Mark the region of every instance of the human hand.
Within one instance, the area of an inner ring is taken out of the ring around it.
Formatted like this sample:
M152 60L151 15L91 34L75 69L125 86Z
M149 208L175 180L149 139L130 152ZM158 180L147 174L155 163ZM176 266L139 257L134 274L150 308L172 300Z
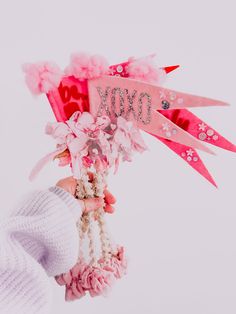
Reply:
M104 197L99 197L89 198L82 200L77 199L82 208L83 213L84 212L88 212L90 211L99 209L100 207L104 207L104 211L108 213L113 213L115 209L112 205L116 202L116 200L114 196L106 189L104 192ZM60 187L74 196L76 192L77 180L71 176L60 180L56 183L56 186Z

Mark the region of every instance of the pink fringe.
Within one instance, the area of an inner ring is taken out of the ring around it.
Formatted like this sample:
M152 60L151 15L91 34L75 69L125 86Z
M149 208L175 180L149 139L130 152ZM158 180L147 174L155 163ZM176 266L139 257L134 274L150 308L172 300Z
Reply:
M93 297L101 295L107 295L115 280L123 277L126 273L127 265L127 261L124 255L124 247L118 247L116 253L112 255L108 261L104 261L102 257L98 262L97 266L93 266L86 263L82 260L79 260L73 267L73 268L66 273L55 276L56 282L61 286L65 286L65 297L66 301L72 301L76 299L79 299L86 295L86 291Z
M106 295L110 289L114 281L114 277L111 271L103 269L104 268L89 265L84 263L85 262L80 261L67 273L54 277L59 285L65 285L66 290L65 297L66 301L72 301L76 299L80 299L82 297L86 295L87 290L92 297L102 295Z
M23 70L25 73L25 80L28 87L32 93L37 95L42 93L46 93L58 87L63 76L73 76L78 79L83 80L96 78L110 73L109 69L109 65L106 59L99 55L90 55L83 53L75 53L71 55L69 67L68 65L63 73L55 63L45 62L40 62L33 64L28 63L23 65ZM151 83L161 85L164 81L166 77L166 72L154 64L154 54L146 57L138 59L130 58L125 70L130 78L148 82Z
M65 70L66 75L71 75L81 80L96 78L109 73L109 65L106 59L103 57L99 55L93 55L91 56L87 54L83 53L76 53L71 55L70 64Z
M153 58L154 60L154 55L153 55L142 58L136 60L132 58L130 59L126 69L128 73L130 78L147 82L160 85L165 81L166 76L166 72L162 69L158 68L159 67L155 65Z

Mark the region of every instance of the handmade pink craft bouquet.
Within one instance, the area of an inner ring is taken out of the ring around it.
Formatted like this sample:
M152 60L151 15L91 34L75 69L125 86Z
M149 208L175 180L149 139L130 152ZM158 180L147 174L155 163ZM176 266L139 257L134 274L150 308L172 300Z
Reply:
M209 153L213 153L204 142L235 152L236 147L186 108L220 105L225 106L224 102L167 89L162 86L167 74L179 66L164 67L160 68L156 66L153 55L139 59L131 58L125 62L110 66L105 58L96 55L92 56L81 53L72 55L69 66L63 71L53 63L44 62L33 64L27 64L23 66L27 85L33 94L46 93L57 121L47 124L45 132L56 140L56 150L41 159L31 173L30 178L32 180L46 163L55 159L59 159L59 166L70 165L73 176L78 180L76 197L80 199L91 197L102 196L107 185L107 177L110 167L116 172L121 161L131 161L134 152L144 152L147 148L141 136L141 129L160 140L214 185L216 185L213 179L197 153L198 149ZM56 276L56 282L66 287L66 300L72 300L80 298L88 292L92 296L106 294L113 282L125 274L127 264L124 252L124 248L113 244L106 229L104 214L105 209L101 208L93 213L83 213L78 224L79 241L80 245L77 264L67 273Z

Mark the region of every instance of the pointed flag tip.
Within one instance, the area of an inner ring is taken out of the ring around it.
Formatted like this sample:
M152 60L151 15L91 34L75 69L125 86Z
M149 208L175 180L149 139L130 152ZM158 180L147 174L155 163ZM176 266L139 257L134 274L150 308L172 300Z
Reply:
M218 186L215 181L211 178L213 180L209 180L210 183L217 189L218 189Z
M171 72L180 67L180 65L175 65L173 66L168 66L163 68L167 74Z
M231 105L229 103L219 100L214 100L212 99L214 104L212 105L217 106L229 107Z

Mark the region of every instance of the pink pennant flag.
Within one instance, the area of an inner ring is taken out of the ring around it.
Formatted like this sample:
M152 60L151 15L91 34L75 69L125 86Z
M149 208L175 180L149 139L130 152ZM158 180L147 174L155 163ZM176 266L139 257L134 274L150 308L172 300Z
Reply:
M121 116L128 120L132 120L136 126L160 140L215 186L214 181L198 155L197 149L213 154L212 150L204 144L211 144L236 153L236 145L233 144L187 109L188 108L214 106L227 106L228 104L222 101L180 92L161 87L161 83L166 74L178 68L178 65L158 68L153 61L153 54L144 58L129 58L126 62L109 66L104 58L81 55L71 59L69 67L63 72L56 66L47 62L27 65L24 70L26 74L26 82L31 91L35 94L46 93L57 121L67 122L75 111L86 111L96 116L107 115L112 122ZM39 162L33 175L49 160L52 160L57 152L53 152Z
M236 147L212 128L184 107L223 105L227 103L211 99L177 92L157 86L142 82L116 76L104 76L97 79L93 79L86 81L80 81L72 76L63 78L58 88L50 91L47 95L55 115L58 121L67 121L73 113L78 110L83 111L89 111L95 115L107 114L112 120L121 115L127 119L132 121L141 129L160 140L215 186L216 184L201 160L196 150L197 149L213 154L213 152L203 144L207 143L236 152Z
M203 97L179 92L136 80L114 76L104 76L97 79L88 80L89 97L90 101L90 110L92 114L97 115L98 108L108 113L107 107L110 107L111 111L111 116L114 108L112 104L112 100L118 98L121 105L128 107L132 106L132 111L138 111L141 102L145 102L150 105L153 110L160 110L179 109L191 107L221 106L225 106L229 105L221 101Z
M209 153L213 153L211 150L193 136L182 129L177 125L168 120L164 115L154 110L157 106L161 99L160 92L166 91L166 89L145 83L128 79L124 79L119 77L112 77L106 76L97 79L89 80L88 83L90 111L94 116L104 114L109 115L111 119L121 115L128 119L133 120L142 130L187 146L202 150ZM195 100L195 104L207 106L222 103L218 101L191 95L181 94L184 99L193 99L188 104L189 108ZM156 97L158 97L159 101L156 101ZM165 110L169 111L167 107Z
M196 150L191 147L177 143L161 138L152 134L154 136L167 146L178 155L194 169L201 175L205 178L212 184L216 187L218 187L217 186L214 180L201 159Z
M142 121L138 121L137 125L141 129L147 132L162 138L164 138L172 141L178 143L197 149L204 151L211 154L214 154L211 150L198 140L190 134L168 119L160 113L156 111L151 112L152 116L150 123L146 124L142 123Z
M230 142L215 130L196 116L191 112L185 109L179 110L170 110L166 111L164 110L158 111L171 121L190 134L201 141L211 144L230 151L236 152L236 145Z
M89 111L87 81L81 81L76 79L72 76L68 77L64 77L61 82L58 88L48 92L47 96L57 121L64 121L68 120L75 111Z
M227 140L211 127L204 122L195 115L189 111L185 109L175 109L173 110L160 110L159 112L162 114L172 122L196 138L202 141L222 148L231 151L236 152L236 146ZM182 144L170 141L156 136L162 142L188 163L193 168L215 186L217 186L214 180L207 169L196 151L193 147L189 147ZM154 134L151 135L155 136Z

